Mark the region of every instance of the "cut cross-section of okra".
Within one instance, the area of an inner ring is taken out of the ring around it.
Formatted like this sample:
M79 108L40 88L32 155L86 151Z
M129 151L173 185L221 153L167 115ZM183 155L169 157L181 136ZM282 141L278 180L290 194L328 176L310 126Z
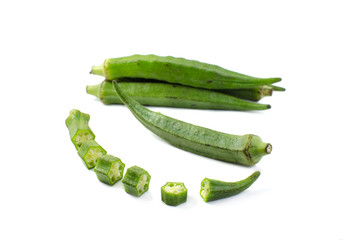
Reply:
M183 182L168 182L163 186L161 188L161 198L164 203L168 205L175 206L176 206L183 203L187 201L187 190Z
M93 140L95 139L95 135L94 134L91 130L88 124L91 115L83 113L78 110L74 109L72 109L68 117L65 122L67 127L69 131L70 138L77 150L81 147L82 143L89 140Z
M225 198L238 194L242 192L251 186L257 179L260 175L260 171L255 171L255 172L246 178L242 180L235 182L227 182L211 179L205 178L201 183L201 187L200 194L204 201L206 202Z
M90 140L83 143L78 151L79 156L81 157L84 163L88 169L92 169L96 164L97 159L102 156L106 155L107 152L95 141L94 140Z
M142 194L148 190L151 177L147 171L140 167L136 166L131 166L133 167L128 168L122 181L125 191L130 194L137 197L141 196Z
M96 174L98 179L102 182L109 185L113 185L123 177L123 173L125 165L120 159L111 155L106 155L99 158L98 158L94 171Z

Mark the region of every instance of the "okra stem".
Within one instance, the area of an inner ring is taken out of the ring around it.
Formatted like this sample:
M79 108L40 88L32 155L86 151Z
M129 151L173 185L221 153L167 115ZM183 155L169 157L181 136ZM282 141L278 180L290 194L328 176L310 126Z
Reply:
M151 131L173 145L181 149L201 155L212 158L229 162L250 166L255 164L265 155L270 153L272 149L271 144L263 142L260 137L250 134L240 136L223 133L206 128L190 124L164 115L160 113L151 111L140 104L128 96L122 91L117 83L113 80L113 86L118 95L123 102L140 122Z
M91 115L80 112L79 110L75 109L71 110L69 115L65 122L68 129L71 140L78 151L82 144L82 143L89 140L93 140L95 139L95 135L94 134L90 128L88 123L89 123L90 116Z
M143 105L173 107L199 109L210 109L233 110L241 111L256 110L265 110L270 108L270 105L250 102L222 93L214 91L175 84L156 82L126 82L118 82L118 84L126 94L134 99ZM111 82L107 81L103 81L101 84L92 86L86 86L87 93L95 96L101 100L105 104L122 104L122 102L114 90Z
M207 202L211 201L225 198L238 194L242 192L251 186L257 179L260 175L260 171L255 171L255 172L245 179L235 182L227 182L211 179L205 178L201 183L201 187L200 194L204 201Z

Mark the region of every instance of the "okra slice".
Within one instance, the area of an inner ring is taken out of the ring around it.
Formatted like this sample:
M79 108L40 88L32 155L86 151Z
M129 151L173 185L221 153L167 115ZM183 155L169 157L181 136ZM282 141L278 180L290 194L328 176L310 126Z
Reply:
M175 206L176 206L183 203L187 201L187 190L183 182L168 182L163 186L161 188L161 198L164 203L168 205Z
M227 182L211 179L205 178L201 183L201 187L200 194L204 201L207 202L211 201L225 198L238 194L242 192L251 186L257 179L260 175L260 171L255 171L255 172L246 178L242 180L235 182Z
M106 155L107 152L95 141L94 140L90 140L82 143L82 144L78 151L79 156L81 157L84 163L88 169L93 169L96 164L97 159L102 156Z
M125 191L130 194L137 197L141 196L142 194L148 190L151 177L147 171L140 167L136 166L131 166L133 167L128 168L122 181Z
M89 140L94 140L95 136L88 124L91 115L80 112L79 110L74 109L72 110L71 110L69 115L65 122L67 127L69 131L70 138L77 150L81 147L82 143Z
M113 185L121 179L122 179L125 165L120 159L111 155L104 155L106 156L99 157L97 161L95 166L94 171L96 174L98 179L102 182L109 185Z

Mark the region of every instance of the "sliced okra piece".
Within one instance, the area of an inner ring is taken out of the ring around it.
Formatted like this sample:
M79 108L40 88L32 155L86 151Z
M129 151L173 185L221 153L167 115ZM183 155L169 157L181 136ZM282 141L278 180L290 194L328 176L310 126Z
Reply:
M81 147L82 143L89 140L94 140L95 136L88 124L91 115L80 112L79 110L74 109L72 110L71 110L69 115L65 122L67 127L69 131L70 138L77 150Z
M151 177L147 171L140 167L136 166L131 166L133 167L128 168L122 181L125 191L130 194L137 197L141 196L142 194L148 190Z
M257 179L260 175L260 171L255 171L255 172L246 178L242 180L235 182L227 182L211 179L205 178L201 183L201 187L200 194L204 201L206 202L225 198L238 194L242 192L251 186Z
M120 159L111 155L106 155L98 158L94 171L96 174L98 179L102 182L109 185L113 185L123 177L123 173L125 165Z
M161 198L164 203L168 205L175 206L176 206L183 203L187 201L187 190L183 182L168 182L163 186L161 188Z
M79 156L81 157L84 163L88 169L93 169L96 164L97 159L102 156L106 155L107 152L95 141L93 140L88 140L90 141L85 141L81 146L78 151Z

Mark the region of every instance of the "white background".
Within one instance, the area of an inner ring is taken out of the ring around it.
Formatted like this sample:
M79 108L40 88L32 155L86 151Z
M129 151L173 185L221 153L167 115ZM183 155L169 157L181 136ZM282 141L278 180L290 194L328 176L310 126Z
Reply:
M0 10L1 118L0 239L250 239L343 239L342 154L342 82L343 44L342 27L343 19L341 1L124 1L1 1ZM231 70L258 77L283 77L280 85L288 90L265 98L261 101L272 105L272 109L261 112L242 112L176 109L151 107L151 109L181 120L232 134L256 134L273 145L273 152L254 167L243 167L202 157L174 148L143 127L124 106L106 106L85 92L86 85L99 84L104 79L89 74L91 67L102 63L105 58L127 56L134 54L153 54L188 58L218 65ZM90 126L96 135L96 139L110 154L120 157L127 166L138 165L148 170L152 177L149 191L138 199L126 194L120 181L112 188L100 183L93 172L86 169L71 143L65 122L70 110L75 108L91 115ZM234 197L210 203L203 202L199 194L201 179L207 177L229 181L241 180L256 170L261 170L261 176L248 190ZM166 206L160 199L160 187L167 181L183 181L189 190L188 201L177 207Z

